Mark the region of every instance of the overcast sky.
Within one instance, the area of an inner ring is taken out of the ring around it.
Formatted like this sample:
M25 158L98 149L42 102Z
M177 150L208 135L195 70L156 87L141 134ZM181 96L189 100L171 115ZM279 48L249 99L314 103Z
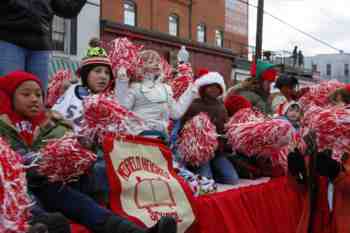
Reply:
M350 15L349 11L350 7L350 0L265 0L265 10L273 15L278 17L302 30L307 32L327 42L337 48L344 50L344 52L350 52ZM309 38L287 26L282 24L266 14L264 16L264 27L263 50L285 50L292 51L295 44L302 50L306 56L324 53L337 53L337 51L326 46L310 38ZM249 44L255 45L256 17L256 8L250 7L249 15ZM258 0L249 0L251 4L257 5Z

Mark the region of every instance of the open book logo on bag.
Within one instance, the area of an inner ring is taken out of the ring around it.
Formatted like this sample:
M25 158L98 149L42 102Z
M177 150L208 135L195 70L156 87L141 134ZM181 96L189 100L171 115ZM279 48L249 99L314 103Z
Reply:
M141 178L137 177L138 182L135 188L135 197L134 199L138 209L145 209L148 213L153 221L157 221L163 216L171 216L175 218L178 223L182 222L181 218L178 215L176 211L174 211L174 207L176 207L176 203L170 187L169 183L165 181L160 178L152 179L145 179L141 180ZM162 210L162 212L158 211L157 212L157 208Z

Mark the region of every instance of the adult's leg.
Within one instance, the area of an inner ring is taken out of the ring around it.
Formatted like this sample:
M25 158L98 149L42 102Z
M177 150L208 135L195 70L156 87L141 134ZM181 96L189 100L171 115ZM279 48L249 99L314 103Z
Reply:
M3 76L13 71L20 70L24 71L25 69L25 58L26 50L20 47L10 43L3 41L0 40L0 76Z
M34 74L38 76L42 83L44 89L46 94L47 91L49 75L49 63L51 55L51 51L29 51L27 56L26 63L26 71L27 71Z
M237 173L233 165L225 155L223 155L217 154L213 160L211 162L212 167L215 179L218 183L234 185L238 183L239 178Z

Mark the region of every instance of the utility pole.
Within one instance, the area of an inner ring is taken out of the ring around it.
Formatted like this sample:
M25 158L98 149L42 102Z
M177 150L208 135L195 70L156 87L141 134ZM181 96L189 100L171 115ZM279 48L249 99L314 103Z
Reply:
M262 50L263 32L263 26L264 8L264 0L259 0L258 4L257 15L257 22L256 41L256 46L255 57L255 61L262 58Z

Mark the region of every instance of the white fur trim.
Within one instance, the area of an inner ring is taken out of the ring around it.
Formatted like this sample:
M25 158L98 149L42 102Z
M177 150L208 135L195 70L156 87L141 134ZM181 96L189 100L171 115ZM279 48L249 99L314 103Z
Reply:
M226 84L225 86L224 78L217 72L209 72L209 73L204 75L197 80L196 79L196 84L198 88L208 85L213 84L219 84L222 89L223 93L225 93L226 89Z

